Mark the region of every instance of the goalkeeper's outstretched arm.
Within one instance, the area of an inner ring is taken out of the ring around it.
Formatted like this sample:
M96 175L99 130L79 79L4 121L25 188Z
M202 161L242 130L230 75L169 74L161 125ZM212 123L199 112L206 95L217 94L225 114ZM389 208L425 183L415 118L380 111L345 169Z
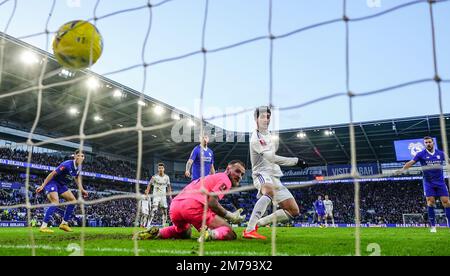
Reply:
M240 212L235 212L233 213L225 209L219 202L217 196L208 196L208 206L213 212L222 217L233 223L237 223L242 221L244 218L244 216L240 216Z

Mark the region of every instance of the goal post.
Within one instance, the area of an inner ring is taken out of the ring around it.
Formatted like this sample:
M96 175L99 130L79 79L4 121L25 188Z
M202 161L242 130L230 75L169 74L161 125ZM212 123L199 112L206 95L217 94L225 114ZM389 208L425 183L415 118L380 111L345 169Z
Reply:
M402 214L403 220L403 224L423 224L424 222L424 218L423 214L415 213L410 213L408 214Z

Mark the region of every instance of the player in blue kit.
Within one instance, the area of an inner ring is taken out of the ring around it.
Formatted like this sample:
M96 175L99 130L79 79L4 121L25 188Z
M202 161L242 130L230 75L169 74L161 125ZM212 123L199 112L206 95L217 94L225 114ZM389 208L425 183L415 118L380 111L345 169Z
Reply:
M88 195L77 178L81 171L81 166L85 158L83 153L78 150L74 154L74 159L62 162L57 168L48 175L41 186L36 189L37 194L38 193L45 191L47 197L54 206L50 206L47 210L45 214L44 220L40 228L40 232L47 233L53 233L53 230L48 228L48 223L56 210L59 203L59 196L63 197L68 202L75 202L76 199L71 191L67 187L73 180L81 190L83 197L87 197ZM59 228L67 232L72 232L72 230L69 226L67 221L71 218L75 208L75 205L71 204L72 205L67 205L62 223L60 224Z
M439 197L445 209L448 225L450 228L450 208L448 187L445 182L443 170L443 166L446 160L444 152L436 149L435 150L433 138L426 136L428 137L424 137L424 143L426 148L422 151L417 153L414 158L405 164L401 170L396 171L396 174L400 174L411 167L417 162L420 162L423 169L423 186L428 208L428 215L431 227L431 232L436 233L435 220L435 198Z
M323 219L325 215L325 206L323 202L322 197L319 195L317 200L314 202L314 206L318 219L319 224L322 229L323 227Z
M198 179L202 177L201 172L201 163L202 165L201 159L203 156L204 166L204 176L211 174L215 174L214 161L214 154L212 150L208 148L209 137L207 135L203 135L199 138L201 139L201 143L195 147L192 151L189 159L186 165L185 177L192 177L192 181ZM190 171L192 166L192 175Z

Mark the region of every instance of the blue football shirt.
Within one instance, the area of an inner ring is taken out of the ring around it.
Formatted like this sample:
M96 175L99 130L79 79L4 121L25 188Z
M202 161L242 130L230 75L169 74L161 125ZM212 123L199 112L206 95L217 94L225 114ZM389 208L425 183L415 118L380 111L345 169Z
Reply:
M56 171L56 175L54 176L53 180L63 185L67 185L71 183L73 180L73 178L78 176L81 171L81 166L77 167L76 168L75 161L73 160L68 160L63 162L54 170Z
M199 145L195 147L191 153L190 157L193 161L192 172L192 180L200 179L201 175L201 157L203 151L204 169L204 176L206 176L210 174L211 166L215 165L214 164L214 154L212 150L208 148L206 149L202 148L201 145Z
M444 178L443 167L442 167L445 163L445 157L444 152L436 149L434 150L434 154L432 154L426 149L416 154L413 160L420 163L422 167L427 166L434 166L438 165L438 168L434 169L427 169L423 170L423 175L424 183L433 184L444 184Z

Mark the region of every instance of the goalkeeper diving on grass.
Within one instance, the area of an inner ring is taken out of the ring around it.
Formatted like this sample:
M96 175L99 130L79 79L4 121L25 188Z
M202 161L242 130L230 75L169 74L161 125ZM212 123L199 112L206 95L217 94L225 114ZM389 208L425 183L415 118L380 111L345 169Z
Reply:
M135 237L139 239L167 239L171 238L180 239L187 239L191 237L191 225L195 227L200 233L202 226L203 216L206 204L207 205L206 222L207 229L198 241L221 240L233 240L238 237L228 222L233 223L240 223L245 219L245 215L241 215L242 209L232 212L225 209L219 202L224 196L224 193L228 191L233 187L238 187L241 180L245 173L245 164L237 159L229 163L225 172L213 174L193 181L182 190L173 200L170 206L169 214L173 225L165 228L152 227L148 230L139 232ZM203 178L203 190L202 187L202 180Z

